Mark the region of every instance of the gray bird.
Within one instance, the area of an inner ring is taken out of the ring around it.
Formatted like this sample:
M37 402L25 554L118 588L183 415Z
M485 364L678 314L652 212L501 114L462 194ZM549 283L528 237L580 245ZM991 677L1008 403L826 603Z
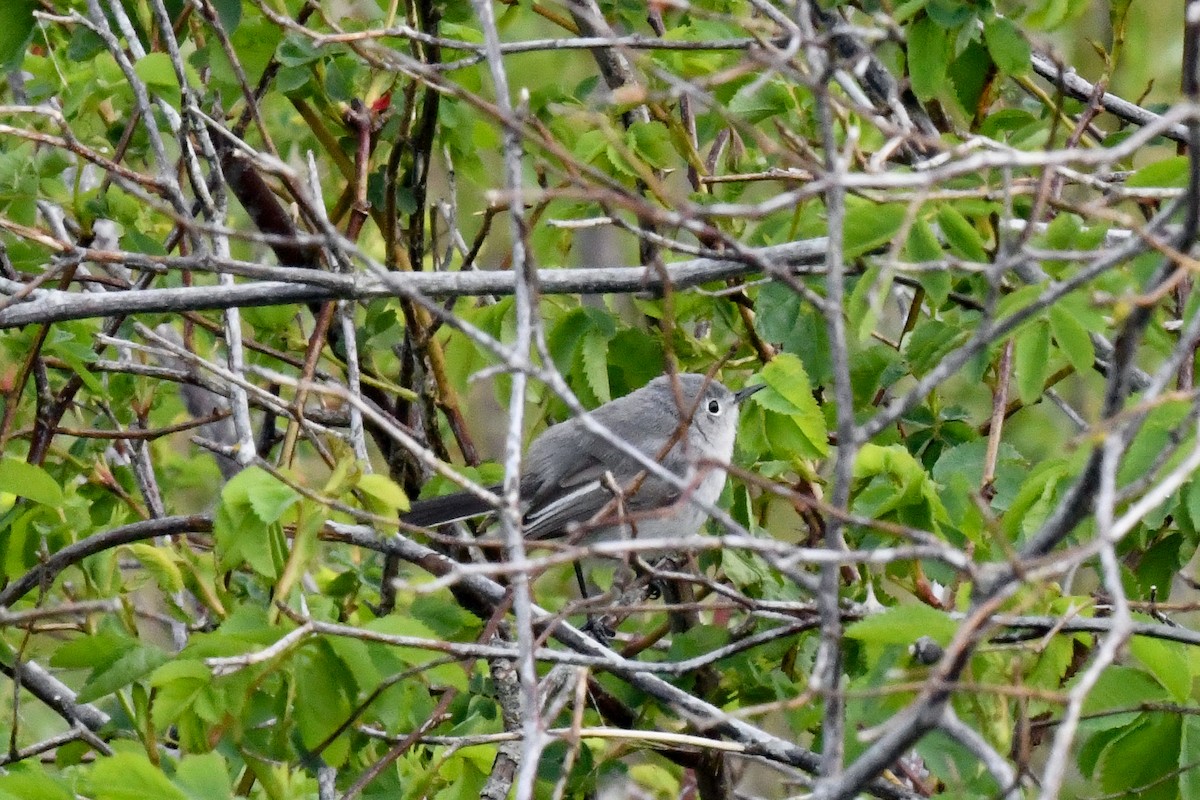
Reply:
M700 505L712 505L718 498L725 482L725 470L716 464L729 463L733 452L739 404L764 386L755 385L734 393L717 381L700 374L678 374L678 394L671 376L659 376L640 389L588 412L590 417L685 481L687 492L649 473L635 459L588 429L578 417L550 427L533 441L524 460L520 488L526 539L546 539L570 534L573 525L592 523L585 536L587 541L603 541L633 534L644 539L688 536L697 533L708 515ZM472 493L462 492L414 503L402 521L428 528L493 512L494 508ZM593 519L607 508L602 519ZM622 520L617 507L626 511ZM612 488L619 487L619 499Z

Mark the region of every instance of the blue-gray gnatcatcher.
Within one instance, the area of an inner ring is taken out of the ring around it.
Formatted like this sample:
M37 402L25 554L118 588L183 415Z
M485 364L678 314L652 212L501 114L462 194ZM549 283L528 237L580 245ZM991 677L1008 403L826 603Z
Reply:
M686 490L648 473L640 462L588 428L580 417L550 427L533 441L524 460L520 488L525 538L546 539L573 533L577 526L589 542L635 534L642 539L675 538L696 534L708 515L701 506L710 506L720 497L726 473L720 465L729 463L733 452L739 403L763 387L757 384L735 393L703 374L683 374L657 377L642 388L592 410L588 416L683 480ZM462 492L414 503L402 521L428 528L481 515L495 510L475 494Z

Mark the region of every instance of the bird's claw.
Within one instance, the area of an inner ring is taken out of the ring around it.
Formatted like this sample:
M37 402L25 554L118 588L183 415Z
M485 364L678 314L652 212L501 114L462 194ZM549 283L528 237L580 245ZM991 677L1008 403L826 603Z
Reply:
M580 629L602 645L607 647L614 637L616 632L615 630L608 626L602 617L593 617Z

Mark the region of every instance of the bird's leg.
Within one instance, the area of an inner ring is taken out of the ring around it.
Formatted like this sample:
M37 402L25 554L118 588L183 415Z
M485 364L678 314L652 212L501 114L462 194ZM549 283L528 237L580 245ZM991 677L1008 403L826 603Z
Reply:
M581 599L586 602L589 598L589 592L584 574L581 565L580 561L576 560L573 565L578 584L581 594Z
M665 558L652 565L635 554L630 557L630 565L637 579L646 580L647 586L646 595L648 600L657 600L663 596L664 581L656 575L660 564Z
M601 644L607 646L615 635L615 630L608 626L604 615L593 615L590 611L587 615L587 621L581 630L590 635ZM586 606L590 596L586 580L580 562L575 560L574 565L575 574L581 593L581 598Z

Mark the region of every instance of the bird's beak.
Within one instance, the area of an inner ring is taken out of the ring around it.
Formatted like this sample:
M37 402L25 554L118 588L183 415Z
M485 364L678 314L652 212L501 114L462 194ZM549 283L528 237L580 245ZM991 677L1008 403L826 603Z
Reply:
M766 384L757 384L742 389L734 394L735 403L739 404L760 390L766 388Z

